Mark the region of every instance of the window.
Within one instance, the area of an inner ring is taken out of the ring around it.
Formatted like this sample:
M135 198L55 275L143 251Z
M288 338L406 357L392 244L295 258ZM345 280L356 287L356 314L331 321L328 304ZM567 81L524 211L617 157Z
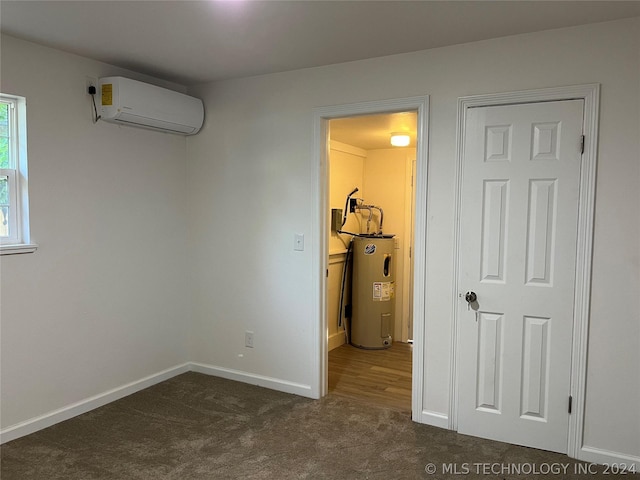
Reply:
M35 251L36 245L31 244L28 217L27 159L26 152L26 100L22 97L0 94L0 254L28 253Z

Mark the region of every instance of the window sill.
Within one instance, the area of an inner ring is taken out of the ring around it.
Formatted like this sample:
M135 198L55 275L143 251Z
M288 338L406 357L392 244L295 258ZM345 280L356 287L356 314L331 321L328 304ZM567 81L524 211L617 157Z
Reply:
M8 244L6 245L0 245L0 255L8 255L19 254L32 253L36 251L39 245L35 244Z

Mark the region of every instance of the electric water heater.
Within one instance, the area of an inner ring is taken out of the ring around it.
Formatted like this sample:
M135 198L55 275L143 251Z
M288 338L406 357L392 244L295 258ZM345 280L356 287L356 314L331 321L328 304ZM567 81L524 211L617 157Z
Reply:
M356 347L368 349L383 349L391 346L394 327L395 293L394 268L393 262L394 242L393 238L382 238L381 237L354 237L352 246L353 256L351 336L351 344Z

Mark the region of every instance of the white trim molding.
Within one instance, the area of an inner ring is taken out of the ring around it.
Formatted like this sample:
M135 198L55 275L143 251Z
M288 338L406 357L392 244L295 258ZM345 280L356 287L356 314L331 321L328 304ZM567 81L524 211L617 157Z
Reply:
M428 425L445 429L448 429L449 425L449 420L447 415L442 413L425 410L421 411L421 420L418 422Z
M640 457L606 450L584 445L581 449L579 456L577 458L584 461L611 466L615 464L618 469L624 465L629 469L634 465L635 467L635 472L640 472Z
M578 220L573 340L571 362L571 394L573 398L573 410L569 422L569 438L567 452L570 457L586 460L591 456L582 444L585 409L587 355L593 231L595 204L595 188L598 139L598 125L600 88L599 84L587 84L525 91L470 96L458 98L458 112L456 156L456 189L453 278L452 290L453 294L452 315L449 421L449 429L457 430L458 380L457 362L458 326L457 312L460 250L460 219L462 180L463 144L465 135L466 114L469 108L479 107L580 99L584 100L583 132L585 136L585 145L580 176L580 192L578 212Z
M20 244L4 245L0 245L0 255L12 255L30 253L34 253L37 249L39 245L31 243L29 244Z
M346 343L345 333L344 330L340 330L333 334L329 335L328 340L328 351L335 349Z
M9 209L10 211L8 236L0 238L0 255L9 255L33 253L38 247L32 242L29 221L28 165L27 138L27 103L25 97L0 93L0 100L9 108L10 133L8 137L10 156L13 160L12 164L2 169L2 175L7 177L10 193Z
M39 416L27 420L0 430L0 444L5 443L36 432L95 409L190 371L241 382L306 397L311 398L311 386L236 370L194 362L187 362L115 388Z
M350 145L334 140L330 141L330 149L350 154L364 158L367 156L367 151L361 148Z
M33 433L90 411L162 382L191 370L189 363L185 363L115 388L53 411L8 427L0 431L0 444L8 442Z
M218 377L267 388L274 390L298 395L309 398L313 398L311 394L311 388L309 385L301 384L271 377L246 372L222 367L199 363L190 363L190 370L194 372Z
M315 382L312 386L313 398L320 398L327 393L328 333L326 311L326 275L328 252L326 213L328 209L327 181L329 144L328 125L330 119L369 114L380 114L413 111L417 112L416 182L415 199L416 210L415 219L414 260L415 264L413 313L414 311L412 394L412 420L424 423L422 412L423 408L425 309L426 287L427 198L427 179L429 116L429 96L418 96L405 98L374 101L342 105L313 108L313 137L312 168L313 174L312 269L313 273L314 311L312 317L316 323L312 329L313 340L312 367Z

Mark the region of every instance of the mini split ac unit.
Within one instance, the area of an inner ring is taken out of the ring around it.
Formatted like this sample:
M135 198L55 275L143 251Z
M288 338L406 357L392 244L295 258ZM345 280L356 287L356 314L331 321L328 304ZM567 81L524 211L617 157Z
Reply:
M98 84L99 88L100 110L101 119L108 122L150 129L178 134L191 135L196 134L202 126L204 118L204 109L202 100L177 92L156 86L118 76L100 78Z

